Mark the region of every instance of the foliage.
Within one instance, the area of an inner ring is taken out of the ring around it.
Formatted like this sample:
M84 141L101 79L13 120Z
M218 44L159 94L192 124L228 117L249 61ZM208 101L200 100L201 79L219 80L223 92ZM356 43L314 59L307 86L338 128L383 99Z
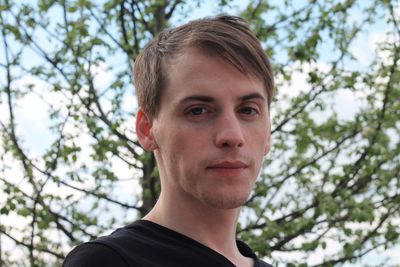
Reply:
M395 0L345 1L261 1L250 0L244 5L224 0L208 9L209 1L58 0L18 1L0 0L0 134L0 227L2 250L0 261L6 266L58 266L72 246L104 233L146 214L158 198L159 186L154 157L141 149L133 132L135 102L130 72L135 57L148 40L163 28L191 19L196 10L209 9L207 15L230 12L247 18L274 63L277 93L273 106L273 146L254 192L244 208L238 229L239 237L247 241L259 254L287 266L337 266L360 259L372 251L381 251L399 245L400 189L400 45L399 7ZM385 26L371 61L354 54L357 41L374 25ZM325 255L317 260L310 260L315 255ZM34 124L26 118L37 117Z

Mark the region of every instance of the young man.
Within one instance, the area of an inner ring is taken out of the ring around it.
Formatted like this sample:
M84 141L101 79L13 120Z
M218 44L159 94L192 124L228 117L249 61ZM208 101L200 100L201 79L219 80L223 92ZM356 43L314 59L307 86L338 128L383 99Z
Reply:
M181 266L262 267L271 266L257 258L250 248L235 238L235 231L240 209L247 199L259 173L264 155L268 154L270 143L270 129L269 108L273 92L273 78L270 64L258 41L242 19L230 15L193 21L182 26L162 32L146 46L136 60L134 75L139 104L136 126L138 139L145 150L154 152L161 178L161 194L154 208L144 218L105 237L80 245L69 254L64 263L64 267L81 266L136 266Z

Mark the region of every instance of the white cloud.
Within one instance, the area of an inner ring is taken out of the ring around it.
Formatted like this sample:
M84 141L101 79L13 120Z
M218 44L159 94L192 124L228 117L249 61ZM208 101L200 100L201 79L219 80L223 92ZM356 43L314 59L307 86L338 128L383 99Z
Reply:
M369 43L370 35L366 34L360 34L354 42L350 48L350 51L359 65L358 67L367 67L370 65L373 58L374 51L372 47L368 45Z
M347 90L338 90L334 97L335 109L337 113L339 119L345 121L353 119L357 112L359 112L362 107L363 107L365 103L362 99L358 98L356 94L354 92Z
M114 77L112 72L108 70L108 66L104 63L102 62L100 63L92 66L91 70L92 74L94 77L94 84L95 88L99 88L102 90L106 89L112 80L113 76Z
M13 106L12 106L16 123L21 125L22 128L26 124L28 124L30 128L41 129L44 127L48 117L48 112L47 108L42 99L40 95L29 92L29 93L17 98L14 97L12 100ZM32 86L32 91L37 92L43 91L51 86L45 82L38 79L32 76L27 75L20 79L15 81L12 85L12 89L18 92L22 92L26 91L28 87ZM1 97L0 111L2 122L5 123L9 120L9 113L8 100L5 94L2 94Z
M375 56L379 59L385 64L391 64L392 62L390 54L391 54L390 51L385 50L381 47L383 43L387 42L388 43L395 43L399 41L400 40L396 40L396 36L392 33L387 31L387 32L382 31L380 32L375 32L371 33L369 40L369 48L373 51L374 51Z
M272 118L276 115L283 110L290 108L290 100L297 96L301 93L308 92L311 88L311 87L308 81L309 77L308 73L311 71L316 69L320 72L327 72L330 67L323 62L316 62L318 63L304 64L296 63L287 68L286 71L292 71L290 80L286 81L279 75L276 76L276 81L278 89L278 92L275 98L277 101L272 104L271 113Z

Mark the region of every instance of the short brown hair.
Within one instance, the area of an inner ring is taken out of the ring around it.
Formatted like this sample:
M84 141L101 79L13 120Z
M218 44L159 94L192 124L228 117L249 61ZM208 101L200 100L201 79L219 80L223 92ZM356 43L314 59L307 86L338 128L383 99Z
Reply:
M175 28L162 30L150 43L148 43L136 59L134 70L134 81L139 105L147 114L153 118L157 116L159 111L162 92L168 77L163 66L167 60L184 52L185 48L190 48L195 47L218 56L227 61L243 73L250 74L255 76L264 82L266 88L268 99L268 105L270 105L274 91L274 80L271 65L258 40L242 18L233 16L219 16L217 17L201 19L192 21L184 25Z

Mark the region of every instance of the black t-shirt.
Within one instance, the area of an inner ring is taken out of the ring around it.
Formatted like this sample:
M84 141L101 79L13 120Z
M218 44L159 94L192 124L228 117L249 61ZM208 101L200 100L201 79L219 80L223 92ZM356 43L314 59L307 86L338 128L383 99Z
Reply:
M222 255L200 243L186 236L167 228L152 222L144 220L139 220L123 228L117 230L108 236L101 237L95 240L80 245L71 251L63 263L63 267L100 267L104 266L119 267L204 267L208 266L223 267L234 267L235 265ZM248 246L241 241L237 241L238 247L243 256L254 258L255 262L254 267L270 267L272 266L256 258L256 256Z

